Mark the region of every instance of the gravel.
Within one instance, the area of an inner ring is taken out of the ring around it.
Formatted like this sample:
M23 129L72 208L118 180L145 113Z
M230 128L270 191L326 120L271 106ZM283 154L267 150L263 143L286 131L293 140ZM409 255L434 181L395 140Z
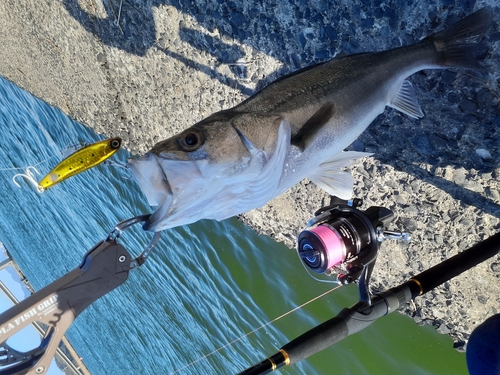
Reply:
M339 55L387 49L414 42L485 5L496 5L496 0L473 1L437 0L328 2L323 0L269 0L254 2L215 0L170 1L48 0L25 2L6 0L0 10L0 38L3 47L0 56L0 74L99 133L123 137L125 146L133 153L143 153L155 143L180 131L216 111L234 106L260 87L289 72ZM382 247L372 280L372 287L378 290L393 286L497 232L500 226L500 114L500 14L497 6L487 43L476 51L485 70L480 72L458 70L422 71L410 77L426 117L417 121L391 109L380 115L349 149L375 154L349 167L355 179L355 196L364 199L365 206L380 205L393 210L396 216L391 229L412 233L410 244L386 242ZM409 304L403 311L419 324L433 324L441 333L452 335L458 349L463 349L473 328L500 310L500 257L496 256ZM328 201L327 196L310 182L303 182L262 208L242 215L241 219L259 232L293 247L296 236L315 210Z

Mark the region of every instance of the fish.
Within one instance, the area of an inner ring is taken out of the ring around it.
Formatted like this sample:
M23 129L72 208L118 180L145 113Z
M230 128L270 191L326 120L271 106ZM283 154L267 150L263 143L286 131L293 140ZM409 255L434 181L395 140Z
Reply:
M370 124L388 106L416 119L423 117L423 112L417 101L415 91L407 77L423 69L444 69L448 68L483 69L471 52L471 45L479 43L491 24L492 12L491 7L484 7L440 32L435 33L414 44L379 52L363 53L341 57L303 69L274 81L262 90L232 108L223 110L213 114L174 136L158 143L142 156L128 160L128 164L149 204L158 207L144 225L144 229L154 232L192 223L202 219L222 220L262 206L306 177L328 193L347 200L352 196L353 176L341 169L354 161L371 154L345 150Z
M73 176L96 166L109 158L113 155L120 149L122 142L121 138L118 137L114 138L103 140L84 147L75 152L63 160L52 169L38 184L41 189L45 190Z

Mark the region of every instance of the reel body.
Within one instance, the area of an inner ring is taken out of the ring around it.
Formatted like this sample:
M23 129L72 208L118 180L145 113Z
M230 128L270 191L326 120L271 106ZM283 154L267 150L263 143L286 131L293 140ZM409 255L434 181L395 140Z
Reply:
M299 235L297 241L297 253L307 271L316 279L321 275L325 275L329 278L326 281L348 284L358 280L361 276L364 269L367 268L365 277L367 282L376 259L380 244L385 238L409 239L408 235L400 233L385 231L385 227L392 222L394 215L392 211L384 207L373 206L364 211L359 209L362 204L361 200L357 199L346 201L332 196L330 205L317 211L314 218L310 220L307 226ZM332 275L337 275L337 280L332 280Z

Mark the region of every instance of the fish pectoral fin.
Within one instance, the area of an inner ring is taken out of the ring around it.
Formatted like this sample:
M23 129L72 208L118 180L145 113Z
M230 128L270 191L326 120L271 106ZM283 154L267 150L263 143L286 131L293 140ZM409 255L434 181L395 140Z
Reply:
M352 175L350 173L340 170L340 168L348 166L351 161L372 155L369 153L349 151L350 152L343 152L336 155L331 159L321 164L315 172L310 176L307 177L319 187L326 191L329 195L334 195L342 199L350 199L352 195L353 181Z
M412 85L409 81L405 80L402 84L399 90L395 96L388 105L388 106L400 111L404 113L413 118L422 118L424 115L418 102L415 93L414 89Z
M316 185L331 195L336 196L342 199L350 199L352 196L353 182L353 178L351 174L347 172L339 170L332 170L327 173L319 175L316 175L310 178Z
M313 116L309 118L291 140L292 144L298 147L303 151L307 147L309 139L314 136L322 127L328 123L335 113L335 106L333 102L328 102L323 105Z

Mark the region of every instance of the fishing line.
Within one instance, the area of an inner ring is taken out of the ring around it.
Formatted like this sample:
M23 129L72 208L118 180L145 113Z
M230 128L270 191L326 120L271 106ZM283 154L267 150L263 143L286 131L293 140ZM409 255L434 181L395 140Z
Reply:
M172 375L176 374L209 357L232 345L242 340L252 334L272 324L290 314L317 300L334 291L341 287L343 285L339 285L327 291L296 307L281 315L266 323L239 337L224 345L201 357L178 369L172 372L167 375Z
M26 171L30 168L35 168L40 165L54 158L61 156L63 156L69 152L70 153L71 153L80 149L86 145L88 144L86 143L82 144L84 145L79 144L75 144L67 146L66 148L60 151L59 152L59 156L58 154L50 156L47 158L31 166L21 167L0 168L0 172L3 171L9 171L22 170Z
M44 163L45 163L51 159L56 157L59 155L53 155L31 166L23 167L16 167L4 168L0 168L0 171L9 171L22 170L26 171L29 168L34 168Z

